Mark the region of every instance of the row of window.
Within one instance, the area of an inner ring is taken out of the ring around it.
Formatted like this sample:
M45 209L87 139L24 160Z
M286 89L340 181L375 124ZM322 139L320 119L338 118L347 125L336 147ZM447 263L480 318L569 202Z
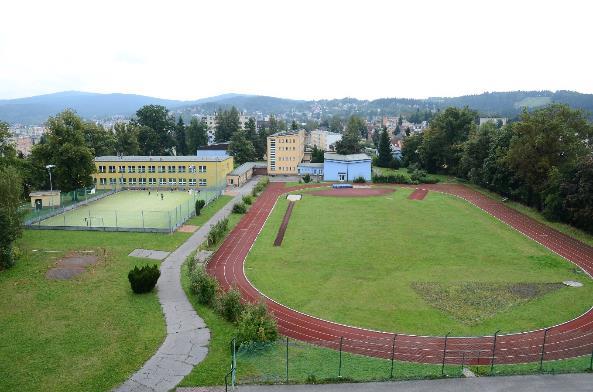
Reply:
M158 173L177 173L186 173L186 166L184 165L174 166L176 165L162 166L143 166L145 165L137 166L132 165L128 166L121 165L117 167L117 173L136 173L136 169L138 173L155 173L158 167ZM111 165L107 166L100 165L98 168L98 173L116 173L116 166ZM192 165L187 168L189 173L196 173L196 171L200 173L206 173L206 166L202 165L196 166Z
M296 149L296 147L295 146L289 147L291 146L282 147L284 146L280 146L278 147L279 151L295 151Z
M120 185L146 185L148 182L148 185L157 185L157 178L128 178L130 179L122 178L100 178L99 181L100 185L105 185L109 182L110 185L115 185L119 182ZM207 186L207 179L202 179L188 178L190 179L181 178L177 179L173 178L165 179L167 178L158 178L158 185L175 185L186 186L184 185L195 186L197 182L198 186Z
M281 161L295 161L296 159L296 157L292 156L290 157L279 157L278 160Z
M271 165L271 171L277 171L275 170L282 171L295 171L295 167L278 166L277 168L273 165Z

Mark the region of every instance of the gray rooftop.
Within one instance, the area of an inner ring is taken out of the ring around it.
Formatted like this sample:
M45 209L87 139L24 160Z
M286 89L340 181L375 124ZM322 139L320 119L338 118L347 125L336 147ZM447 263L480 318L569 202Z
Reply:
M246 162L241 165L233 170L227 175L241 175L254 168L265 167L267 167L267 164L260 162Z
M301 130L290 130L286 131L283 131L277 132L269 136L277 137L275 136L289 136L298 134Z
M360 153L361 154L354 154L344 155L332 153L325 153L324 155L324 159L326 160L341 161L345 161L349 162L354 161L360 161L369 160L370 162L371 158L368 155Z
M190 156L101 156L95 158L95 162L113 162L117 161L122 162L219 162L232 158L229 156L195 156Z
M324 163L301 163L297 165L300 167L306 167L319 168L323 168Z

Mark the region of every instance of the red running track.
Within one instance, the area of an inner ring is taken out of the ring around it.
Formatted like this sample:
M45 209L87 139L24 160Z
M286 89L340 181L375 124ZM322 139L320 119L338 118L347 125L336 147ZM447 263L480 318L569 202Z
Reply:
M220 248L213 256L207 266L207 271L218 279L224 289L237 287L246 301L255 302L263 299L276 318L280 332L289 337L331 348L338 348L342 339L343 350L354 353L377 357L424 363L470 364L513 363L537 362L541 359L548 360L568 358L589 354L593 351L593 309L574 319L546 329L496 336L455 337L419 336L369 330L340 324L316 318L296 311L263 296L246 278L243 267L245 259L280 195L291 191L320 185L309 185L286 188L283 183L271 183L256 201L250 210L232 231ZM593 276L593 248L532 219L463 185L451 184L422 185L431 191L441 192L460 197L530 238L577 265L589 275Z

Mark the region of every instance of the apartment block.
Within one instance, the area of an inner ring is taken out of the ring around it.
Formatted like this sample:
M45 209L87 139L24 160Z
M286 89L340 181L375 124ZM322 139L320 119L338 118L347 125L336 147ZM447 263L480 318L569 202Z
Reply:
M320 149L324 151L334 151L336 142L342 139L342 134L327 131L323 130L314 130L310 132L310 145L311 147L315 146Z
M268 170L268 175L296 175L298 172L298 165L302 160L304 155L305 139L305 130L299 130L297 131L286 131L275 133L267 138L267 148Z

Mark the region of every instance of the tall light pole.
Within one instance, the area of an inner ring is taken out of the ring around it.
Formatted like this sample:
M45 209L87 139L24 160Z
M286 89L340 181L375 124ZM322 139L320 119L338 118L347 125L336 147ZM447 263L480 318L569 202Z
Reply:
M52 180L51 169L55 167L55 165L51 164L49 164L45 166L48 171L49 175L50 185L50 195L51 207L53 208L54 201L53 188Z

